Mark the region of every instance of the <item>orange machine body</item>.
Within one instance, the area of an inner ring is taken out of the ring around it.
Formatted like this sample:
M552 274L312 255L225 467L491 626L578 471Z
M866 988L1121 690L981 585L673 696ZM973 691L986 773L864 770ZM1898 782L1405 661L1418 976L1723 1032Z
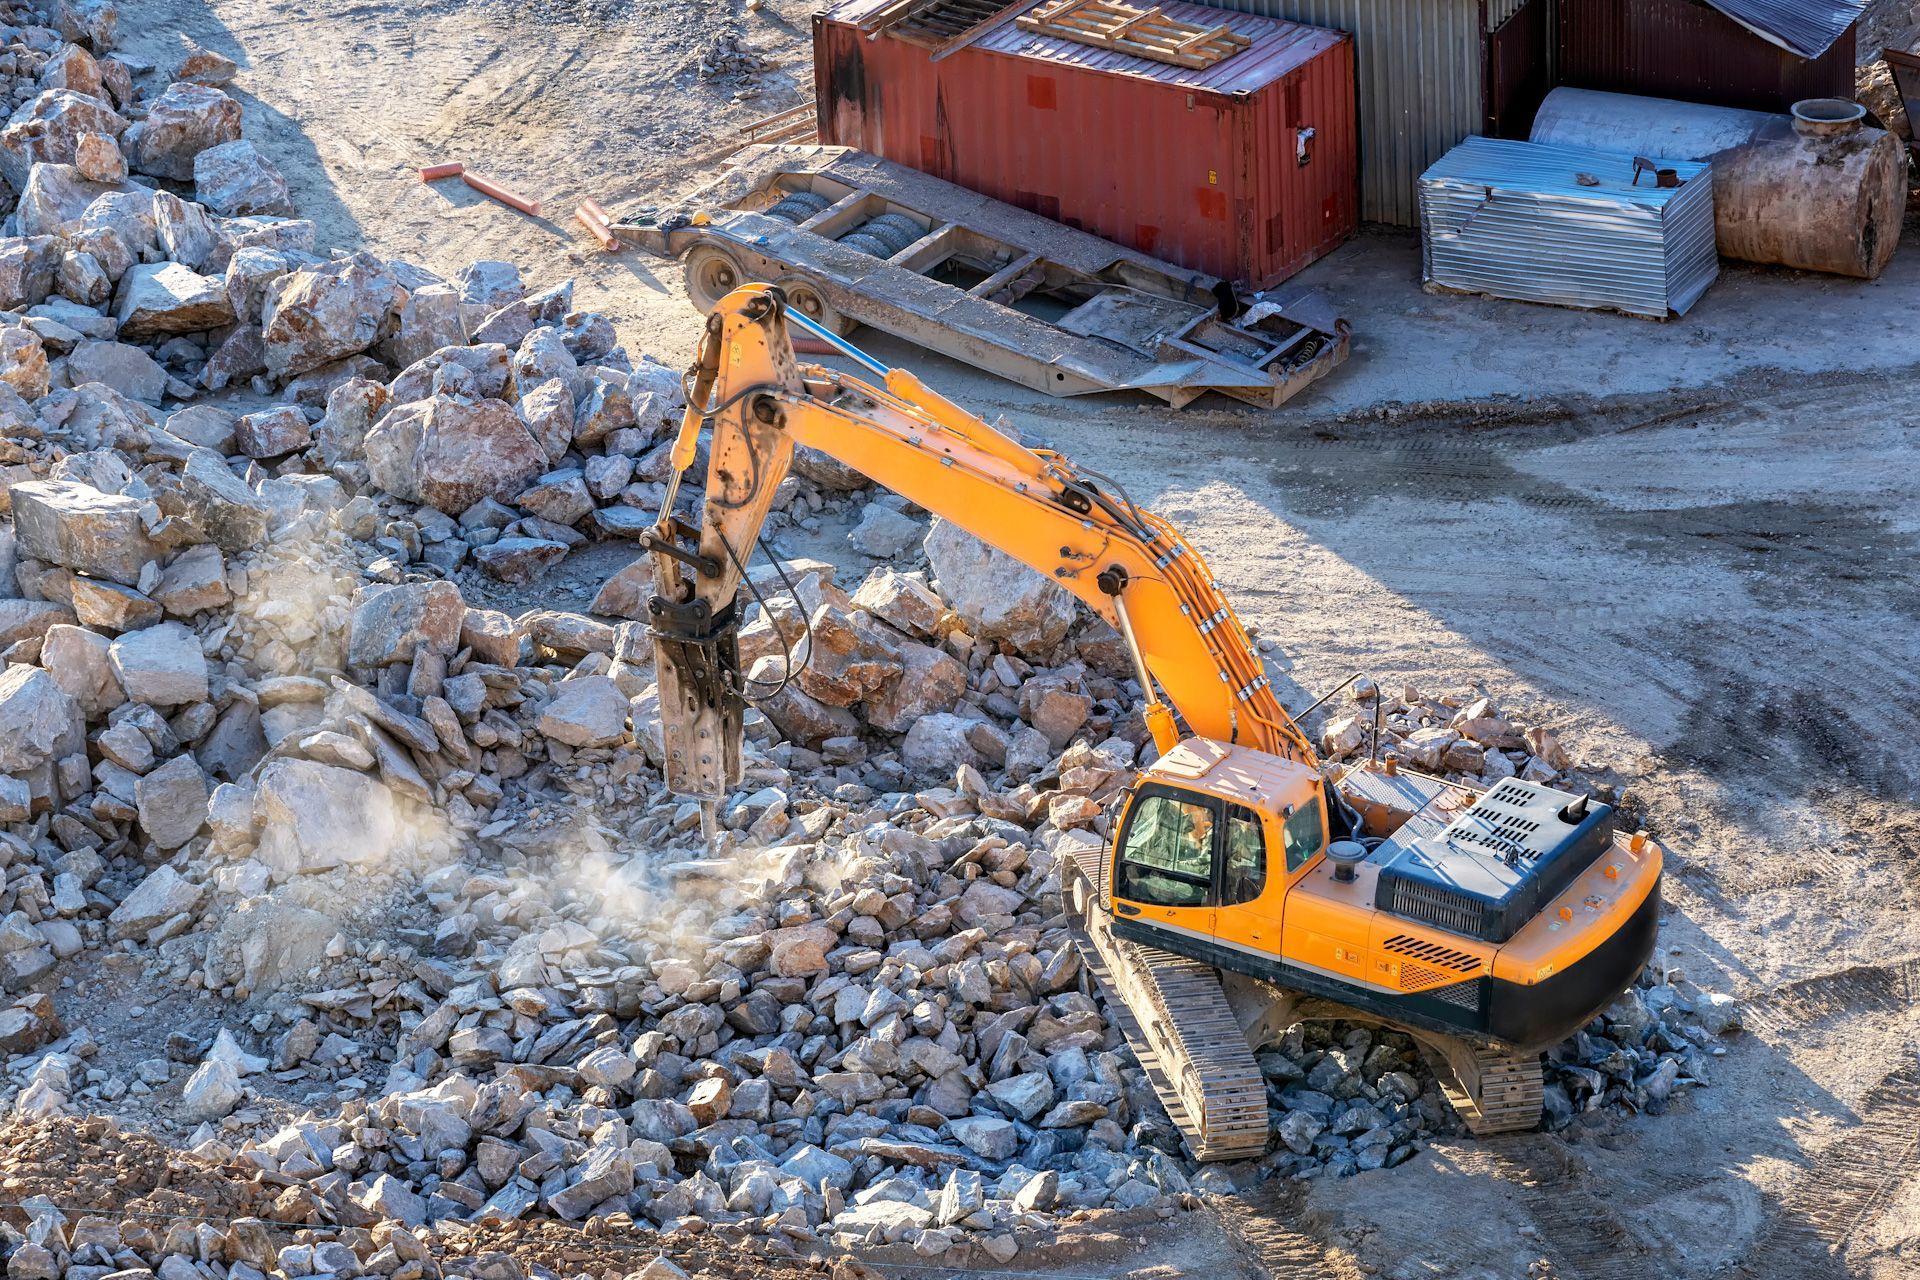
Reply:
M1657 844L1614 836L1609 849L1556 894L1512 937L1495 944L1378 908L1380 867L1372 859L1358 863L1350 880L1339 879L1321 841L1290 856L1287 826L1295 814L1313 815L1305 825L1324 834L1332 826L1325 781L1318 770L1259 751L1190 738L1142 773L1108 854L1115 933L1412 1025L1522 1050L1545 1047L1573 1033L1633 980L1651 952L1663 859ZM1257 817L1266 859L1257 889L1243 875L1236 893L1217 875L1206 902L1186 907L1129 897L1119 853L1135 808L1155 795L1202 797L1218 822ZM1444 822L1473 806L1477 792L1422 779L1408 803L1425 808ZM1361 809L1370 834L1386 836L1411 814L1370 812L1349 793L1348 804Z

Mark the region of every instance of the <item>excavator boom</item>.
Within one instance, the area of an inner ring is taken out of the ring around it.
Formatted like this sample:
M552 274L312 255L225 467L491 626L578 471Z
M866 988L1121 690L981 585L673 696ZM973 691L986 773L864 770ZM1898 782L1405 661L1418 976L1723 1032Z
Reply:
M668 781L678 793L718 798L732 785L726 763L738 757L738 730L725 721L724 657L713 649L733 623L731 610L764 519L797 445L819 449L1040 572L1090 606L1127 638L1147 700L1149 728L1163 753L1179 741L1175 711L1191 733L1312 765L1313 749L1279 704L1248 637L1197 551L1167 523L1139 509L1113 484L1052 452L1032 450L940 396L904 370L879 367L881 386L796 362L787 324L804 324L773 286L749 285L731 294L711 312L675 452L676 478L694 463L703 430L710 446L705 518L697 532L676 520L670 500L647 544L654 554L659 603L652 622L674 652L660 670L699 673L662 692L662 702L689 713L667 724Z

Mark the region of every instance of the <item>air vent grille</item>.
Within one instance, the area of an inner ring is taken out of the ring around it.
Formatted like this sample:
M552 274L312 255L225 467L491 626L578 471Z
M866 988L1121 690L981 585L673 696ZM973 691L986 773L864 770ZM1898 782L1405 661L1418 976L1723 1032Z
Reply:
M1446 972L1407 960L1400 965L1401 988L1410 991L1420 991L1461 981L1459 974Z
M1432 942L1407 935L1395 935L1381 944L1384 950L1432 965L1452 970L1459 974L1471 973L1479 969L1481 962L1477 956Z
M1424 922L1470 937L1478 937L1482 929L1483 913L1481 904L1472 898L1445 888L1414 881L1399 880L1391 883L1392 899L1384 908L1406 918Z

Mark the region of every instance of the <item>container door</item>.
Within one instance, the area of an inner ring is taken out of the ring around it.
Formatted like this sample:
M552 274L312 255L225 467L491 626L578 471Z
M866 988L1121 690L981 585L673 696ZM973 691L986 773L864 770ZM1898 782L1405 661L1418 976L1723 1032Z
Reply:
M1549 68L1548 17L1550 0L1528 0L1497 29L1486 34L1483 67L1485 132L1488 137L1527 140L1535 112L1551 86Z
M1157 782L1140 788L1134 795L1117 840L1112 893L1116 918L1141 923L1169 933L1201 939L1212 939L1217 907L1222 838L1223 805L1216 798Z

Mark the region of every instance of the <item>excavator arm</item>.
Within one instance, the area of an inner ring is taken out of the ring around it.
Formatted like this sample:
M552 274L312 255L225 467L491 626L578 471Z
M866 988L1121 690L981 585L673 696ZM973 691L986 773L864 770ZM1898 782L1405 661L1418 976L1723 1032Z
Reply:
M1312 746L1280 706L1245 631L1198 553L1168 523L1136 507L1116 485L1053 452L1028 448L935 393L906 371L886 368L790 310L777 287L755 284L736 289L710 313L673 454L674 473L659 521L646 540L656 572L650 619L656 640L669 786L680 794L719 799L738 781L742 680L734 650L737 598L765 518L798 444L818 449L1038 571L1097 611L1126 638L1147 703L1147 724L1162 753L1177 744L1176 711L1192 733L1314 765ZM798 362L789 333L790 322L829 342L880 378L878 385ZM673 514L681 479L695 465L704 433L708 450L704 508L697 528Z

